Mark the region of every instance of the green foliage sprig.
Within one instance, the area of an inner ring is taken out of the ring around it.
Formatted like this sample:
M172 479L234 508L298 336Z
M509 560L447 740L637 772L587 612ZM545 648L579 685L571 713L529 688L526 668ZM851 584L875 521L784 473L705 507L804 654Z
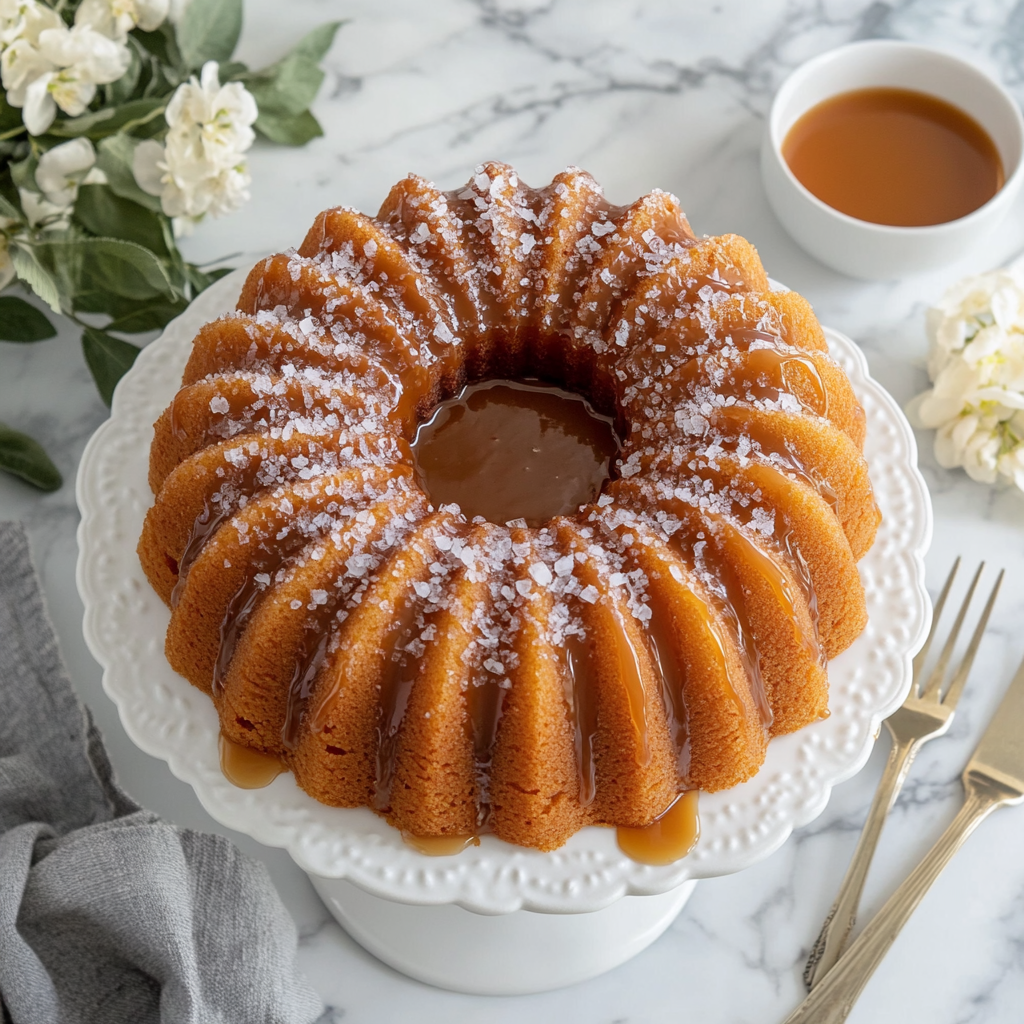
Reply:
M109 405L116 383L138 356L139 346L124 338L161 329L228 268L207 269L184 261L175 238L205 216L228 212L247 196L248 175L242 155L255 133L274 143L297 147L324 133L309 108L325 76L320 64L341 22L326 24L308 34L286 56L267 68L254 70L232 59L242 27L242 0L192 0L175 23L163 17L155 27L135 22L110 28L96 18L118 9L106 0L67 2L29 0L30 14L81 32L80 25L100 27L96 50L125 69L114 81L94 71L95 94L79 113L75 105L87 92L66 99L50 84L58 109L33 107L5 63L0 98L0 287L10 281L35 294L53 311L79 326L84 356L104 402ZM221 178L194 188L179 170L188 153L190 123L175 95L183 90L222 106L210 112L209 130L231 142ZM60 487L61 475L41 447L27 436L0 423L0 467L45 490ZM0 295L0 342L33 343L57 334L46 315L16 294ZM148 0L159 21L167 0ZM22 36L31 43L33 26L25 21ZM11 37L19 26L0 25Z

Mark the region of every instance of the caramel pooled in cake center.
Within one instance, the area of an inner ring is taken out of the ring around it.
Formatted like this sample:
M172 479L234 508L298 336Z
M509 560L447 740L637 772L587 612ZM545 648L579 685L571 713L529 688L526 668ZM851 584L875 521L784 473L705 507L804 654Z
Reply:
M547 384L506 381L490 381L465 387L460 394L438 406L431 418L420 426L413 447L420 478L434 505L457 504L468 519L480 516L496 525L524 519L529 527L537 527L556 516L574 513L580 506L595 500L608 477L611 463L619 448L610 418L598 415L583 398Z

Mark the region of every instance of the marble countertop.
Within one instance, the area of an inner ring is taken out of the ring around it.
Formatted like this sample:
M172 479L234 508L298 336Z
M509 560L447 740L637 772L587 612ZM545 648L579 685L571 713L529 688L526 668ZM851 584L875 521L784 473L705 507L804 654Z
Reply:
M1016 210L986 250L933 274L891 284L856 283L816 264L793 244L768 208L758 173L758 148L770 97L792 67L826 49L858 38L893 37L934 44L959 53L991 71L1024 100L1024 6L993 0L844 0L682 3L659 0L292 0L286 20L273 0L250 0L240 56L254 64L270 61L303 32L332 16L349 18L327 60L328 78L314 108L327 133L300 152L258 144L251 154L253 200L239 215L201 227L184 248L196 262L231 256L236 266L257 253L297 244L316 212L338 201L374 211L393 182L412 169L449 188L463 182L481 159L508 160L532 184L543 184L567 163L584 166L602 182L612 202L627 202L655 186L677 193L697 233L739 232L755 242L770 273L810 298L822 321L854 337L866 351L873 373L902 404L925 386L923 311L959 275L999 264L1024 247L1024 209ZM761 1023L782 1020L802 997L802 964L848 863L889 746L884 735L863 772L837 789L824 813L770 858L739 875L703 882L669 932L635 960L594 981L545 995L483 999L438 991L405 978L376 962L341 931L287 855L217 825L165 765L138 751L124 733L80 633L82 609L75 587L75 470L86 440L105 417L74 333L64 328L56 339L30 346L0 344L0 418L42 439L66 478L62 490L46 496L0 473L0 517L25 519L71 677L101 727L120 779L138 800L181 825L223 833L267 865L301 932L300 963L332 1009L325 1019L367 1024L409 1020L597 1024L692 1021ZM1024 989L1024 810L1010 809L984 823L926 897L849 1017L852 1023L1006 1024L1019 1021ZM923 434L921 464L935 504L935 536L927 567L933 594L956 554L1007 568L1007 579L952 730L920 755L886 830L866 891L863 919L876 910L951 819L961 800L959 773L1024 651L1024 498L1012 491L995 491L938 467Z

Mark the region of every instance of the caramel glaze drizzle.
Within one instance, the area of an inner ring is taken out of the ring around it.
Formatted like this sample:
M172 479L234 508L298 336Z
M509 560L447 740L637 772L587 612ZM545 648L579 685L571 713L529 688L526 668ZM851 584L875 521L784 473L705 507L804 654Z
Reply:
M244 746L221 734L219 738L219 750L221 770L226 778L234 785L243 789L254 789L263 788L268 785L279 775L288 770L285 764L275 755Z
M640 657L628 633L621 609L616 601L607 596L602 602L611 615L619 680L623 681L629 707L632 726L639 744L640 754L637 762L640 767L647 767L651 760L646 703L646 688L640 666Z
M270 530L255 543L246 576L227 604L219 629L220 640L212 681L212 690L215 695L220 695L238 641L265 588L265 584L256 579L258 575L276 573L287 558L318 538L323 530L338 518L354 514L369 500L364 497L354 506L340 496L329 495L326 490L327 477L317 479L321 489L316 496L325 499L319 507L330 517L330 523L315 527L315 533L311 534L292 528L283 537L280 530ZM286 525L281 513L281 526ZM273 516L279 517L276 509Z
M480 838L477 834L465 835L419 836L403 830L402 837L404 842L418 852L427 856L454 856L471 846L480 846Z
M416 673L416 659L409 649L409 642L415 633L423 627L422 612L424 601L413 592L397 612L392 626L384 640L384 671L380 685L380 711L376 728L377 746L373 806L380 811L389 808L398 750L398 737L404 718Z
M508 686L497 674L481 670L489 648L478 642L486 637L478 636L475 644L468 685L465 692L468 723L472 742L476 788L476 822L478 832L488 830L491 814L490 773ZM492 596L487 609L485 622L476 624L477 631L482 632L485 625L500 635L499 624L510 617L510 601L502 595L502 588L512 576L504 566L497 574L491 589ZM510 652L500 647L490 655L504 662L510 660Z
M491 815L490 772L507 689L501 686L498 677L489 673L480 671L483 656L482 651L474 660L472 673L466 692L466 701L473 748L474 768L476 783L476 821L478 831L487 830Z
M698 398L701 388L711 389L710 379L714 379L715 396L742 401L778 404L782 395L792 396L805 409L815 415L825 417L828 411L828 395L817 367L809 356L796 353L785 353L766 348L749 349L733 360L723 353L690 359L648 388L639 388L632 404L646 406L647 418L656 418L660 409L670 412L683 406L686 401Z
M582 807L589 807L596 797L596 764L594 756L594 746L598 729L596 688L591 641L588 636L581 637L574 633L566 636L563 645L556 648L561 666L566 702L573 729L577 768L579 777L579 802Z
M719 593L712 592L712 596L718 598L717 609L731 626L738 643L739 652L751 684L750 689L764 729L770 729L773 717L760 664L760 656L746 609L745 599L741 585L732 567L712 538L712 525L709 521L702 530L684 519L679 529L670 537L669 544L690 566L701 562L707 579L714 580L720 589ZM731 677L726 673L732 686L734 702L744 715L747 709Z
M772 538L780 554L791 567L808 603L813 621L817 622L817 603L808 567L793 533L785 526L782 516L775 515ZM734 534L742 547L745 559L755 564L770 583L783 606L795 612L795 603L781 570L774 559L761 547L754 543L742 528ZM701 455L685 467L692 475L691 479L709 482L717 493L726 494L730 481L727 472ZM756 502L751 502L745 506L733 500L731 511L738 523L748 527L758 506ZM816 635L801 634L806 647L815 651L818 658L822 658Z
M699 837L700 831L698 811L698 791L691 789L683 792L672 802L666 810L647 826L636 828L620 826L616 829L619 848L632 859L641 863L656 866L667 865L687 855L694 847Z
M664 613L652 604L652 615L647 624L647 643L660 685L661 695L668 719L672 740L677 752L677 768L680 779L688 779L691 756L689 717L685 693L684 676L675 655ZM708 629L720 645L722 674L728 678L724 653L716 630Z
M326 661L339 624L348 616L347 606L360 597L375 580L381 559L377 557L375 571L344 586L341 580L336 581L335 586L327 591L326 600L312 608L307 605L302 636L287 689L284 718L281 728L281 737L284 748L290 751L296 749L309 700L313 693L321 669ZM376 533L372 532L365 539L366 543L352 553L368 554L377 538Z

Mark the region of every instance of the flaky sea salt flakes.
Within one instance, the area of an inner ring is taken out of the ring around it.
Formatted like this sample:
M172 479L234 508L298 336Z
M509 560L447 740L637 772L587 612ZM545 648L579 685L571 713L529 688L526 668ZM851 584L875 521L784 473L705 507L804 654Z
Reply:
M209 406L212 413L222 415L228 413L230 406L226 398L222 396L216 396L209 401Z
M574 560L572 554L568 554L555 561L554 568L556 575L560 576L566 576L572 572L574 564Z
M521 579L516 581L515 588L518 593L523 596L527 596L531 590L531 580Z
M541 586L547 586L552 582L553 576L548 566L542 562L536 562L529 567L528 572L531 577Z
M292 599L290 602L290 608L293 610L299 610L302 606L302 601L298 599Z
M592 604L596 602L599 596L599 591L592 585L588 585L581 590L578 596L582 600L588 603Z

